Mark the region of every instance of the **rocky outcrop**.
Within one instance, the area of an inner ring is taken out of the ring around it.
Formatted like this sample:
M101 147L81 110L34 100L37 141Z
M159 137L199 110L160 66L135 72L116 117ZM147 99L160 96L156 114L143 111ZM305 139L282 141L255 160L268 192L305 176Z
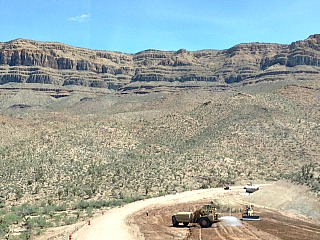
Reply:
M303 41L298 41L284 47L281 52L275 55L271 58L264 58L261 65L263 70L273 65L279 64L288 67L294 67L300 65L313 66L320 67L320 34L316 34L311 36L307 39Z
M71 85L80 85L94 87L118 89L123 87L130 83L163 82L217 82L227 84L244 81L259 81L273 76L277 78L277 74L285 75L289 74L296 76L303 74L320 74L320 34L316 34L303 41L294 42L289 45L260 43L240 44L226 50L205 50L190 52L185 49L174 51L147 50L134 54L128 54L117 52L99 51L73 47L59 43L38 42L24 39L19 39L4 43L0 43L0 85L10 82L51 84L60 86Z
M299 65L320 66L320 34L316 34L318 35L313 35L308 38L308 39L304 41L300 41L292 43L289 48L290 50L288 56L287 66L292 67Z
M95 87L112 87L118 84L124 84L130 81L134 72L132 56L127 54L103 51L96 51L85 49L77 48L58 43L49 43L39 42L21 39L17 39L0 45L0 84L11 82L46 83L58 85L81 85Z

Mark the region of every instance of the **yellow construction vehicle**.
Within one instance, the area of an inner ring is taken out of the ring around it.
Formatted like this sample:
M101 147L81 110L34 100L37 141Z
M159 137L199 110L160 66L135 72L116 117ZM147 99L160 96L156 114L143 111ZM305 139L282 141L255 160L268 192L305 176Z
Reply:
M185 227L189 225L189 223L199 223L199 224L202 228L206 228L211 227L213 223L220 221L219 216L220 218L220 214L216 212L216 208L212 202L211 204L207 204L203 206L199 209L193 212L177 212L179 213L173 215L172 218L172 225L175 227L179 226L181 222Z
M242 215L242 220L251 220L249 221L256 220L260 220L260 216L259 215L255 215L253 207L255 206L252 205L246 205L246 207L245 211Z

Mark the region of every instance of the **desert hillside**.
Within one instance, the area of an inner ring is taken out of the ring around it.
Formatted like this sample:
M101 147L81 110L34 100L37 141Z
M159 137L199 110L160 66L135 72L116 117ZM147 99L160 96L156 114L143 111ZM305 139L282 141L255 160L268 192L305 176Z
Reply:
M310 187L314 194L319 193L320 168L319 164L320 126L319 100L320 96L319 67L319 34L289 45L259 44L241 44L228 50L189 52L183 50L175 52L146 51L132 55L80 49L56 43L38 43L27 40L19 40L1 44L0 59L1 64L0 111L0 235L26 236L42 233L46 228L64 225L80 221L93 215L95 209L104 209L140 199L190 190L224 186L238 182L261 182L288 179ZM230 79L227 65L237 77L237 81ZM86 84L94 79L106 86ZM102 73L103 64L113 70ZM187 72L193 77L187 80L182 77ZM214 78L221 69L221 78ZM242 66L250 64L250 71ZM100 80L106 75L108 80ZM29 50L23 50L27 44Z

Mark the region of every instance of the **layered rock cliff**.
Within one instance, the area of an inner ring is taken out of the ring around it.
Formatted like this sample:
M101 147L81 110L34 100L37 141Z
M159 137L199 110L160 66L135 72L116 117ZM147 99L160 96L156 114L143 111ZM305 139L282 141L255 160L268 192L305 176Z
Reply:
M0 44L0 84L11 82L44 83L58 85L82 85L94 87L108 87L110 88L117 87L130 81L134 72L134 67L131 55L113 52L101 51L97 51L73 47L58 43L47 43L20 39Z
M294 42L289 45L260 43L240 44L226 50L205 50L190 52L184 49L177 51L168 51L148 50L133 54L115 52L92 50L74 47L59 43L40 42L23 39L19 39L4 43L0 43L0 85L10 82L27 83L39 83L52 84L56 86L77 85L115 89L124 89L131 84L135 86L153 82L156 86L158 82L215 82L227 84L244 81L255 81L279 79L288 77L301 79L318 77L320 70L320 34L316 34L303 41Z

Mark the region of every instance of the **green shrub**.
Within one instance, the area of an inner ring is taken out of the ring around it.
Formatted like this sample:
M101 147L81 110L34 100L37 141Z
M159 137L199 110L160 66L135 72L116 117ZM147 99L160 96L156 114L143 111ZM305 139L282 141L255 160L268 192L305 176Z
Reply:
M11 212L9 213L7 213L4 217L5 221L10 225L13 224L17 224L21 221L21 217L16 214L17 213Z
M0 218L0 237L4 237L5 235L9 233L10 229L9 227L10 225L9 223L4 220L6 219Z
M63 219L65 225L69 225L77 222L77 218L76 218L72 216L68 217L67 217Z
M47 205L42 208L42 213L46 215L50 215L51 216L55 210L56 206L52 205Z
M54 208L54 210L58 212L65 211L67 210L68 206L66 203L61 203L63 204L56 205Z
M24 217L32 215L38 215L39 211L39 207L37 206L32 205L28 204L24 203L26 204L23 204L16 208L12 208L12 210L18 214L20 216L24 218Z
M82 200L75 205L76 209L85 209L89 207L90 205L90 203L88 201Z
M39 228L43 229L48 226L48 224L45 218L41 216L37 217L34 217L27 220L27 223L31 228L32 229L39 227Z

